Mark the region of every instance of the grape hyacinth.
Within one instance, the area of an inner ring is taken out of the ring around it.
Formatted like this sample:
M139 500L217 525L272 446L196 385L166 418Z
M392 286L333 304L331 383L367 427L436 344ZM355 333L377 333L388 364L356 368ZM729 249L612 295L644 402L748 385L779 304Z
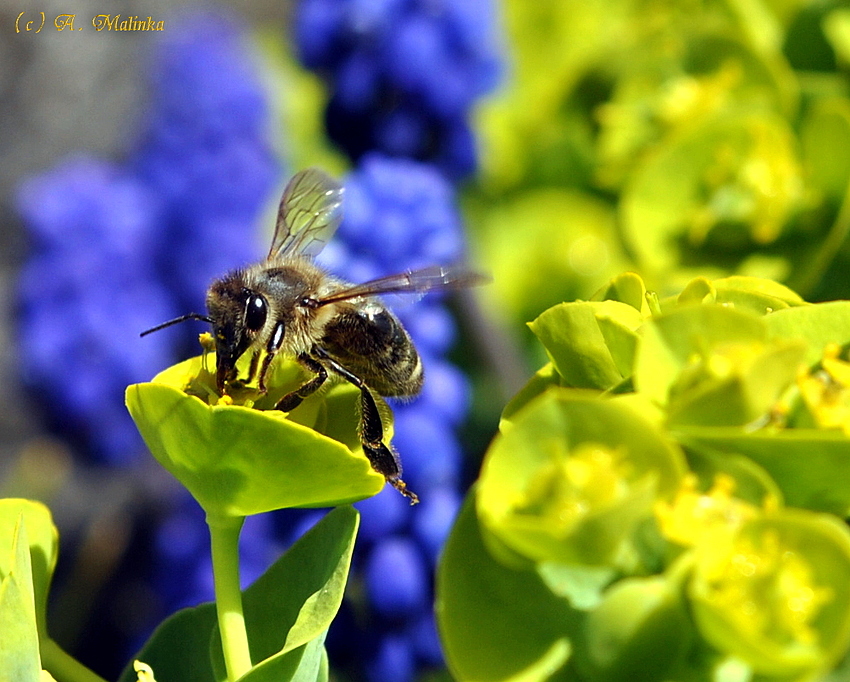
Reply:
M332 95L326 110L326 125L331 138L356 160L371 150L434 163L453 179L468 175L476 166L475 142L469 123L470 110L479 97L496 87L501 71L501 44L495 3L491 0L302 0L296 6L294 37L303 65L320 73L330 83Z
M213 12L188 15L158 46L152 72L152 103L145 130L128 162L120 166L84 157L70 161L21 185L18 210L31 238L32 250L20 280L19 340L25 381L39 396L60 431L82 442L81 453L90 453L95 461L120 465L143 452L138 434L122 405L125 385L148 379L175 359L173 331L138 340L140 331L177 314L201 307L209 280L229 268L257 259L261 251L252 229L280 174L269 138L270 109L240 26L231 18ZM197 331L183 330L191 338Z
M193 14L180 31L169 32L159 46L152 65L152 103L142 137L129 163L163 201L166 214L167 243L159 254L162 274L184 311L201 309L209 282L229 269L258 260L264 250L255 226L281 175L271 142L271 113L268 99L241 27L233 19L214 13Z
M122 402L126 384L145 380L174 359L170 340L166 335L142 344L138 331L174 314L174 303L153 269L161 222L158 197L132 173L116 165L81 155L23 183L18 192L18 211L30 233L31 253L19 276L18 347L23 380L44 407L48 421L61 434L80 446L78 452L94 462L118 466L132 463L143 451L143 444Z

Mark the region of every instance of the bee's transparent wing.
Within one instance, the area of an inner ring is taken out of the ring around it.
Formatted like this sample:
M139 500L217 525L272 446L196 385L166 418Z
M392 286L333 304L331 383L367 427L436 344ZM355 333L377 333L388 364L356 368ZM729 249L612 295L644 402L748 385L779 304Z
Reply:
M343 186L319 169L309 168L296 174L288 183L281 198L274 235L267 259L273 259L280 256L305 255L310 257L317 255L332 236L340 224L342 213Z
M412 293L423 294L436 289L455 289L483 284L491 281L489 276L474 272L461 265L451 266L432 266L413 271L409 271L379 278L332 293L318 301L319 306L334 302L358 297L391 293Z

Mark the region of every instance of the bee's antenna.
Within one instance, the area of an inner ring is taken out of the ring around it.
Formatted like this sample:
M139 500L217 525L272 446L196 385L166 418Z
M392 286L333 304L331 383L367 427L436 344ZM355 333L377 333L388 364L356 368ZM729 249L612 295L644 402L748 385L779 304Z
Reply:
M211 324L212 320L210 317L196 313L189 313L165 322L147 330L143 331L139 336L142 337L170 326L189 320L200 320Z

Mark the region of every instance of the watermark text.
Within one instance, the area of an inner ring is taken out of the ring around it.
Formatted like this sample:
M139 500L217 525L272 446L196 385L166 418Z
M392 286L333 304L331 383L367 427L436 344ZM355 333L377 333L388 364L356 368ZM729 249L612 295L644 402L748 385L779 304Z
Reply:
M94 16L89 20L76 14L59 14L53 17L52 26L58 31L81 31L90 24L94 31L129 32L164 31L165 21L149 16L145 17L133 15L109 14L99 14ZM48 18L44 12L22 12L15 18L15 33L40 33L47 23Z

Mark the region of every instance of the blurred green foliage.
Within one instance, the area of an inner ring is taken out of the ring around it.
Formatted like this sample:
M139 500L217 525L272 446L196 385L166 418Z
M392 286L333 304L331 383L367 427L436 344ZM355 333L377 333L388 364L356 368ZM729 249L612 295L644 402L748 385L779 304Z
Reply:
M833 671L850 649L850 534L844 521L850 513L850 301L810 304L780 283L746 276L691 280L677 296L658 297L633 273L617 277L587 301L560 303L543 312L529 325L550 360L507 405L475 485L448 542L438 573L437 607L448 663L457 680L720 682L818 680Z
M850 251L845 240L850 226L850 99L847 92L850 61L850 10L839 3L784 0L538 0L504 0L502 4L510 57L508 84L477 111L483 169L464 195L478 259L494 272L494 285L484 292L509 326L525 322L556 302L589 297L599 282L625 269L637 269L651 288L663 293L677 291L696 275L716 277L738 274L772 278L787 284L811 301L850 296Z

